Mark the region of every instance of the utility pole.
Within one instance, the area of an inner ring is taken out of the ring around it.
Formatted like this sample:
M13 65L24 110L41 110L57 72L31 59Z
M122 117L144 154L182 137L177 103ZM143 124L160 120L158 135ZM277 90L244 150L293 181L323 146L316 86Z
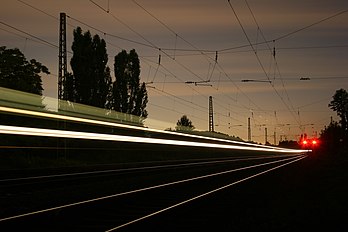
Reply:
M265 144L267 144L268 140L268 139L267 136L268 138L267 131L267 127L265 127Z
M58 78L58 110L62 109L61 108L60 100L67 100L66 98L66 94L64 88L64 84L67 73L67 51L66 30L66 14L64 13L60 13L60 19L59 40L59 57ZM57 141L57 147L63 146L64 150L57 149L57 155L60 156L64 156L64 159L68 158L67 157L67 142L65 138L63 139L58 138ZM62 127L62 128L66 129L66 121L63 121L62 125L58 120L58 127Z
M58 76L58 99L61 100L63 99L66 100L63 82L64 82L67 74L67 52L66 31L66 14L64 13L60 13L60 21L59 42L59 66L58 71L59 69Z
M251 129L250 120L250 116L248 119L248 141L251 141Z
M212 96L209 96L209 130L210 132L214 132L214 126L213 111L213 103Z

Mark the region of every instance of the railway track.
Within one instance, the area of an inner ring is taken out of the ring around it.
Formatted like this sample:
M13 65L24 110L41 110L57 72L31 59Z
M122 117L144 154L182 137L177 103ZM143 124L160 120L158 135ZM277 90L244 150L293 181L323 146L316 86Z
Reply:
M172 210L180 209L184 211L194 202L198 202L203 198L231 188L244 181L257 181L256 177L307 157L303 155L283 155L275 156L259 155L257 156L219 158L217 159L181 160L174 163L163 162L149 163L142 163L135 167L111 168L93 171L82 171L76 170L72 172L33 176L28 173L24 176L0 179L1 205L0 227L2 231L15 231L26 228L37 231L105 231L127 230L136 227L145 221L154 220L160 215Z

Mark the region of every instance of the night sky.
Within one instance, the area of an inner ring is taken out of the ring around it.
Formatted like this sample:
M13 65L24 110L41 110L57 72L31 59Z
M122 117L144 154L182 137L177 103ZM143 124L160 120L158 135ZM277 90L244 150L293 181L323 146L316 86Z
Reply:
M297 139L301 133L305 132L310 136L317 134L329 123L331 115L334 120L338 120L336 113L328 108L328 104L336 90L341 88L348 89L348 0L295 0L291 1L273 0L185 0L181 1L155 0L122 1L118 0L97 0L91 1L71 0L0 0L0 45L10 48L18 47L28 59L35 59L48 67L52 74L43 76L44 96L57 98L59 12L65 12L68 16L67 21L68 61L71 57L72 32L79 25L83 31L91 30L92 35L97 34L106 40L109 59L109 66L112 70L114 56L123 49L127 50L136 49L141 61L141 80L148 83L149 103L147 108L149 115L148 123L150 127L174 128L177 120L184 114L189 116L197 130L208 130L208 97L213 96L214 110L215 130L247 139L247 118L251 117L253 141L265 143L264 132L268 128L269 142L274 143L273 135L275 131L277 143L280 139ZM153 125L154 119L164 123ZM191 84L184 82L197 82Z

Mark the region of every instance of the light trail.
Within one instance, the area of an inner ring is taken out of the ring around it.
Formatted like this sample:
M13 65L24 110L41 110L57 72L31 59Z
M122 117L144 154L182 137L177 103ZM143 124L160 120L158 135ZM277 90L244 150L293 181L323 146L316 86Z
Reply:
M217 164L222 163L226 163L242 161L258 160L263 159L282 158L278 156L264 156L262 157L254 157L242 158L228 159L209 161L194 162L177 164L161 165L150 166L131 168L113 169L98 171L84 172L70 173L51 175L34 176L18 178L0 179L0 182L11 182L27 180L32 180L45 179L61 177L81 176L85 175L96 174L113 173L126 171L128 172L130 171L149 170L177 167L183 167L201 165Z
M308 150L282 149L270 147L241 146L237 145L233 145L210 143L197 142L177 140L164 139L139 137L133 136L117 135L86 132L68 131L64 130L46 129L38 128L24 127L10 126L0 125L0 134L20 135L33 136L39 136L50 137L63 138L76 139L97 140L108 141L121 142L138 143L157 144L166 145L185 146L196 147L209 148L232 149L237 150L260 151L282 153L301 153L308 152Z
M148 187L143 188L129 191L115 194L97 198L92 199L78 202L64 205L50 208L32 212L4 218L0 219L0 222L5 221L11 220L28 216L35 215L56 210L71 207L103 200L117 197L131 194L145 191L164 187L192 181L211 177L230 173L254 168L263 166L273 164L290 160L295 161L305 158L307 156L301 155L299 159L296 157L292 157L284 159L263 163L244 167L216 173L195 177L167 183Z
M148 128L137 126L128 125L119 123L83 118L57 114L42 112L20 109L13 108L0 106L0 111L11 113L27 115L31 115L31 116L47 118L63 120L93 124L98 125L108 126L115 127L139 130L164 134L167 134L179 136L186 137L202 139L213 141L225 142L235 144L257 147L269 148L282 150L286 150L285 148L269 147L271 146L262 145L230 140L196 135L180 133L170 131L166 131L155 129ZM304 151L308 153L308 150ZM291 148L287 150L292 150Z
M214 193L222 190L228 188L237 184L256 177L262 175L279 168L290 164L298 161L305 158L305 157L306 156L299 158L277 166L258 173L247 177L242 179L223 186L205 193L189 199L176 204L163 209L147 215L134 220L129 222L110 229L104 232L109 232L117 230L135 223L154 216L169 210L185 204L203 197L210 195Z

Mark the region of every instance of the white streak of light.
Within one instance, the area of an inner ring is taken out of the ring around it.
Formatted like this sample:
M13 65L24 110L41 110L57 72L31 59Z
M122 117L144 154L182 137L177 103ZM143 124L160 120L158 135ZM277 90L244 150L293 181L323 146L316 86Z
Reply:
M86 132L82 132L61 130L48 129L36 128L24 127L10 126L0 125L0 134L24 135L33 136L41 136L50 137L67 138L78 139L99 140L108 141L125 142L142 143L155 144L170 145L183 146L200 147L211 148L234 149L238 150L261 151L283 153L300 153L307 152L307 150L278 149L275 149L271 147L264 148L260 147L248 146L243 146L222 144L208 143L187 141L175 140L153 138L149 138L132 136L119 135L105 134Z
M283 148L271 147L269 146L249 143L237 141L208 137L189 134L179 133L171 131L166 131L148 128L137 126L128 125L124 124L97 120L93 119L89 119L64 115L48 113L21 109L12 108L0 106L0 111L12 113L28 115L47 118L72 121L100 125L115 127L123 128L140 130L159 133L177 135L187 137L203 139L213 141L228 142L228 143L245 145L250 146L277 149L286 150Z

